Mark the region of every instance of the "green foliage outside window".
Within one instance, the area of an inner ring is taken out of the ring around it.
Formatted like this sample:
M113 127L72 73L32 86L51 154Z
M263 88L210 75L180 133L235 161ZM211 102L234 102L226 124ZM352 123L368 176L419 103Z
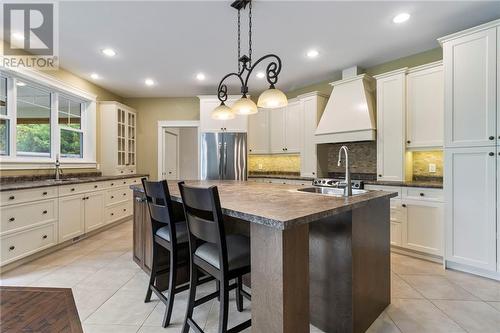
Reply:
M18 124L16 128L17 136L17 151L21 152L44 153L50 153L50 124Z

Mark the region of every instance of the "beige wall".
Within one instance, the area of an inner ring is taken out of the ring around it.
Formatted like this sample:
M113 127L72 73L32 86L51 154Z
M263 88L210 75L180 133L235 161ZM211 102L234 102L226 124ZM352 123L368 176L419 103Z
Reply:
M158 150L157 125L159 120L199 120L199 99L196 97L188 97L186 98L127 98L123 100L123 103L137 110L138 115L137 120L137 169L139 173L147 173L153 179L157 179L158 171L158 163L157 148Z

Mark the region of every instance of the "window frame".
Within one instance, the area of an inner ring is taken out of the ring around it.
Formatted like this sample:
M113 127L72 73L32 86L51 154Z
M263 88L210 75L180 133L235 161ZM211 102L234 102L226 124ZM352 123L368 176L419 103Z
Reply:
M73 87L46 74L30 70L0 70L0 77L7 77L7 116L0 115L0 118L9 120L9 155L0 155L0 170L23 169L53 169L57 156L65 168L93 168L97 167L96 158L96 96ZM17 121L17 80L20 80L50 93L51 104L50 113L50 156L45 157L39 156L18 156L16 147L17 141L16 131ZM81 111L80 118L81 126L79 130L58 124L59 107L58 103L59 95L71 100L80 102ZM61 129L82 132L82 157L63 157L60 150Z
M9 81L8 76L4 75L0 71L0 78L1 80L5 79L6 81L6 86L7 90L6 95L7 100L6 109L6 115L4 115L0 114L0 119L5 119L8 123L8 135L7 150L7 154L3 155L0 154L0 157L3 157L10 156L12 149L12 112L8 112L11 110L11 106L12 100L11 96L9 93Z

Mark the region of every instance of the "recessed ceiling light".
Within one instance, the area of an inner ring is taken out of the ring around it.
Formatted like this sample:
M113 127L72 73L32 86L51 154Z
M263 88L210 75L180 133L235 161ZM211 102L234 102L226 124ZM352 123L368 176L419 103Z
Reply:
M102 49L101 52L105 55L109 57L113 57L117 54L116 53L113 49L109 48L104 48L106 49Z
M307 57L312 58L316 58L319 54L319 52L317 50L313 49L309 50L307 53Z
M393 22L397 24L399 24L405 22L410 19L410 14L406 13L400 13L393 18Z
M147 86L151 86L155 85L155 81L153 79L147 78L149 79L145 79L145 81L144 81Z
M197 80L201 81L205 80L206 77L205 76L203 73L198 73L196 76Z
M264 72L260 71L262 72L258 72L256 75L257 78L261 79L265 77L266 76Z
M90 75L92 79L96 80L100 79L100 77L97 73L93 73Z
M18 32L15 32L11 34L11 37L17 40L23 40L25 39L23 34Z
M23 87L21 86L26 86L26 83L19 81L15 84L18 86Z

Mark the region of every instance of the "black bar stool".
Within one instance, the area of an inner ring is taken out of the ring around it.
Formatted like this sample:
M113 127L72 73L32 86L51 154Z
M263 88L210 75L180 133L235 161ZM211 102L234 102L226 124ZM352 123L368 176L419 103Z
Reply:
M190 289L187 312L182 333L188 333L190 328L199 333L204 333L192 317L194 308L218 296L220 300L219 327L218 333L234 333L239 332L251 326L251 319L244 322L228 330L227 326L228 318L229 290L236 288L236 299L238 311L243 311L243 296L250 299L250 295L242 289L242 276L250 272L250 241L248 237L237 235L225 235L222 212L217 187L213 186L207 188L187 186L181 181L179 187L184 207L188 232L190 259ZM196 282L200 271L205 272L216 279L218 286L218 291L196 300ZM237 279L236 284L228 285L231 279Z
M145 299L146 303L150 301L153 291L166 306L166 309L162 324L163 327L167 327L170 323L174 300L176 294L190 288L188 283L176 287L178 268L189 265L189 252L188 233L186 224L182 210L174 210L166 181L152 182L143 177L142 182L146 199L148 204L152 226L153 249L152 254L152 265L150 279ZM159 274L165 273L169 271L169 280L167 296L164 295L155 283ZM159 262L159 250L160 246L169 251L169 262L168 267L160 267ZM203 279L196 283L201 283L209 281L209 279Z

